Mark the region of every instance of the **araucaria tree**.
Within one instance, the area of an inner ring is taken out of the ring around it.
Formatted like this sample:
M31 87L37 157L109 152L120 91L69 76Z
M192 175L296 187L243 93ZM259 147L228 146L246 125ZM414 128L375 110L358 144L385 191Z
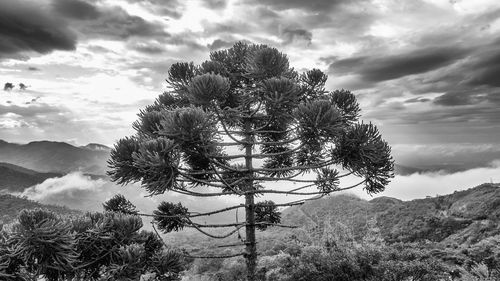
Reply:
M193 63L174 63L168 71L169 90L160 95L154 103L141 111L138 120L133 124L136 134L118 141L111 154L109 175L120 184L139 182L152 195L159 195L167 191L201 197L233 195L244 197L243 204L204 214L192 212L180 204L162 202L154 213L154 221L163 232L177 231L189 226L213 237L226 237L245 227L244 243L247 250L242 254L246 259L248 280L255 280L257 254L255 232L270 226L281 226L278 207L298 204L336 192L362 185L369 194L382 191L393 175L393 162L388 144L382 139L376 127L370 123L359 122L360 109L355 96L347 90L325 91L326 74L316 69L299 74L290 66L286 55L269 46L238 43L229 49L211 52L209 60L196 67ZM219 225L199 224L193 221L194 217L232 210L244 207L246 214L245 222ZM301 196L293 202L277 204L271 201L256 202L255 198L274 193ZM225 235L209 234L204 227L235 227ZM274 188L276 182L295 183L295 188L287 190ZM350 186L341 186L341 179L359 177L358 183Z

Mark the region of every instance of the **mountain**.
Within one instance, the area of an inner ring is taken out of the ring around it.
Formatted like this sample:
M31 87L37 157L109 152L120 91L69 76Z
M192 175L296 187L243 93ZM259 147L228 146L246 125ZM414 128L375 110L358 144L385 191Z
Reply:
M40 203L23 198L7 194L0 194L0 230L3 224L8 224L14 222L18 215L21 210L26 209L33 209L37 208L46 209L56 213L57 214L64 216L78 215L82 213L81 211L73 210L64 207L48 205L40 204Z
M27 144L18 144L5 142L0 140L0 157L1 161L34 170L39 172L66 173L73 171L79 170L85 173L101 175L105 175L107 160L109 156L109 150L106 146L95 144L90 144L84 147L78 147L62 142L40 141L31 142Z
M500 184L483 184L482 185L466 190L447 195L409 201L403 201L388 197L381 197L368 201L350 195L339 195L326 198L307 203L301 206L296 206L285 209L282 214L283 224L298 225L318 234L324 233L325 229L344 229L356 240L362 239L369 234L377 233L382 239L388 242L418 242L429 241L447 244L471 244L496 235L500 235Z
M9 192L22 192L26 188L41 183L49 178L59 177L63 175L56 173L40 173L35 171L11 164L7 163L0 163L0 190L6 190Z
M82 148L95 151L105 151L107 152L111 151L111 148L107 146L100 144L94 143L90 143L84 146L79 147Z

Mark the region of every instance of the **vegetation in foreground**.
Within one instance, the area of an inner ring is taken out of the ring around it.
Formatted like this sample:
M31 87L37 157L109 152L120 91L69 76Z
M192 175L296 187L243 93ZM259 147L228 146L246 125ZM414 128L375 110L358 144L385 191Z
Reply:
M173 281L178 280L187 263L184 259L181 252L166 247L155 233L141 230L143 225L141 218L135 215L116 212L94 213L71 217L61 217L52 212L40 209L23 210L19 215L16 223L6 226L0 233L0 280L22 281L27 280L45 280L49 281L68 280L138 280L143 276L148 276L149 280Z
M155 232L141 231L142 222L135 207L122 196L116 196L104 204L105 213L74 214L69 217L59 216L52 212L36 209L22 211L15 223L6 225L0 235L0 280L72 280L176 280L193 281L197 280L214 281L246 280L245 260L240 257L221 259L193 259L184 251L167 247ZM461 235L451 234L447 239L435 240L436 236L406 236L404 242L396 242L371 218L361 230L355 228L358 223L334 222L332 216L323 216L325 224L320 228L304 224L301 228L285 231L271 228L259 241L259 252L256 279L269 281L315 280L352 281L428 281L445 280L468 281L487 281L500 280L500 227L487 227L487 232L474 228L463 229L460 225L451 225L430 220L438 231L444 227ZM477 199L497 193L498 187L491 185L483 185L478 187L432 200L447 202L454 206L472 196ZM475 208L460 208L465 216L474 216L483 223L490 218L477 215L485 211L496 217L495 197L480 204L470 198L466 201ZM418 224L421 218L409 216L404 212L399 212L398 223ZM338 196L336 202L340 204L360 204L359 199L346 196ZM199 255L213 255L230 254L234 249L220 247L219 251L207 250ZM186 243L167 239L168 244L186 247ZM204 242L191 237L190 244L200 247ZM414 205L428 203L430 199L408 202ZM358 209L344 205L344 209ZM286 213L292 214L297 211L292 210ZM408 227L399 231L410 231ZM307 210L308 205L299 207ZM381 202L375 201L378 208Z
M468 247L462 247L458 245L448 246L428 241L424 242L388 243L383 241L377 228L373 228L362 240L356 241L351 233L345 228L337 226L326 229L320 235L303 230L296 230L270 242L258 260L258 280L275 281L388 281L432 281L445 280L468 281L489 281L500 280L500 235L491 237ZM244 262L240 257L222 260L195 260L189 269L184 274L183 281L193 281L197 280L214 281L246 280L244 276Z

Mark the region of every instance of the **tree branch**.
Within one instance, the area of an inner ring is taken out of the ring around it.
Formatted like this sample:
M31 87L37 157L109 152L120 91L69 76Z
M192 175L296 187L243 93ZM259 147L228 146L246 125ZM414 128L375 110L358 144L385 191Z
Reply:
M257 154L252 154L252 158L256 158L259 159L276 156L288 154L295 152L301 149L301 148L305 146L305 144L301 144L295 148L280 152L273 153ZM216 155L210 155L210 154L206 156L208 156L214 158L229 160L234 159L248 157L244 154L230 155L224 155L220 156Z
M228 237L232 235L237 232L238 232L239 229L243 227L244 226L240 226L236 227L236 229L226 234L222 235L214 235L202 230L202 229L196 226L193 226L194 228L203 234L212 238L221 239L227 238Z

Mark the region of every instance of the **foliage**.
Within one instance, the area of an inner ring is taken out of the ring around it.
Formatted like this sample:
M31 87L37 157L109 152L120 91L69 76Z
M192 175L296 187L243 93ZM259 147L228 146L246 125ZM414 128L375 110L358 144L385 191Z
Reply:
M173 231L177 231L183 228L186 224L188 212L187 208L183 207L180 203L175 204L168 202L162 202L154 212L154 219L157 223L160 230L162 230L166 233Z
M35 276L42 275L49 281L56 281L67 277L74 270L73 266L76 262L78 255L75 248L76 242L67 222L60 220L52 213L38 209L35 210L23 211L18 216L19 224L14 227L12 232L9 236L8 243L11 248L9 255L13 256L23 261L26 270L35 274Z
M256 204L255 207L255 221L257 225L257 229L262 230L266 230L269 224L278 224L281 220L281 214L277 211L277 207L275 203L271 201L264 201Z
M245 227L246 260L249 280L255 279L256 246L255 228L263 230L272 226L283 226L277 209L278 205L270 201L255 202L256 197L269 193L300 195L323 196L340 190L340 179L349 175L358 177L359 183L346 189L362 185L370 195L382 191L393 175L393 163L389 146L381 137L374 124L359 123L360 110L354 94L345 90L329 92L325 90L327 75L316 69L300 74L291 67L287 56L275 48L264 45L247 44L239 42L229 49L212 52L209 60L198 66L186 62L174 63L168 72L169 90L158 97L155 103L140 111L139 119L133 124L136 134L118 141L111 153L109 174L113 180L121 184L140 182L150 195L159 195L168 191L200 197L235 195L245 197L245 204L202 214L188 211L183 205L163 202L154 215L158 228L166 233L192 227L211 237L224 238L236 233L240 228ZM190 218L232 210L240 207L245 208L246 215L245 222L213 225L198 224ZM263 183L275 181L305 183L304 186L290 190L271 190ZM223 235L214 235L202 230L206 227L214 228L231 227L235 229ZM300 180L305 173L318 173L317 180ZM301 204L302 200L279 205Z
M104 203L103 202L103 207L105 211L110 212L116 212L125 214L134 215L138 213L138 212L133 204L122 195L118 194L113 197Z
M498 185L485 184L468 190L442 196L404 202L393 198L382 197L368 201L346 195L339 195L310 202L303 205L289 208L283 212L283 223L301 225L301 229L285 230L272 229L263 233L258 241L260 255L258 273L263 275L262 280L293 280L298 277L307 280L309 275L322 281L322 278L343 278L335 274L343 272L347 275L361 276L359 280L410 280L410 276L417 280L453 280L457 281L484 280L500 280L500 236L498 224L494 216L484 218L481 213L495 214L498 210L491 202L496 202L499 192ZM204 260L195 262L193 266L186 274L187 280L203 280L218 276L222 280L231 280L229 276L235 276L240 270L238 266L228 267L219 261L209 262ZM181 244L195 244L199 247L209 247L209 241L193 238L188 241L176 240L170 241ZM404 238L402 242L394 241L392 234ZM312 252L307 257L305 249ZM459 214L454 208L460 208Z
M71 218L62 218L51 212L39 209L22 211L18 217L18 223L0 233L0 278L10 280L37 280L43 278L48 281L69 280L138 280L143 275L151 274L155 277L149 280L178 280L186 264L181 253L175 250L166 248L161 240L156 234L146 231L140 232L142 221L138 216L116 212L100 213L88 213L82 216Z

